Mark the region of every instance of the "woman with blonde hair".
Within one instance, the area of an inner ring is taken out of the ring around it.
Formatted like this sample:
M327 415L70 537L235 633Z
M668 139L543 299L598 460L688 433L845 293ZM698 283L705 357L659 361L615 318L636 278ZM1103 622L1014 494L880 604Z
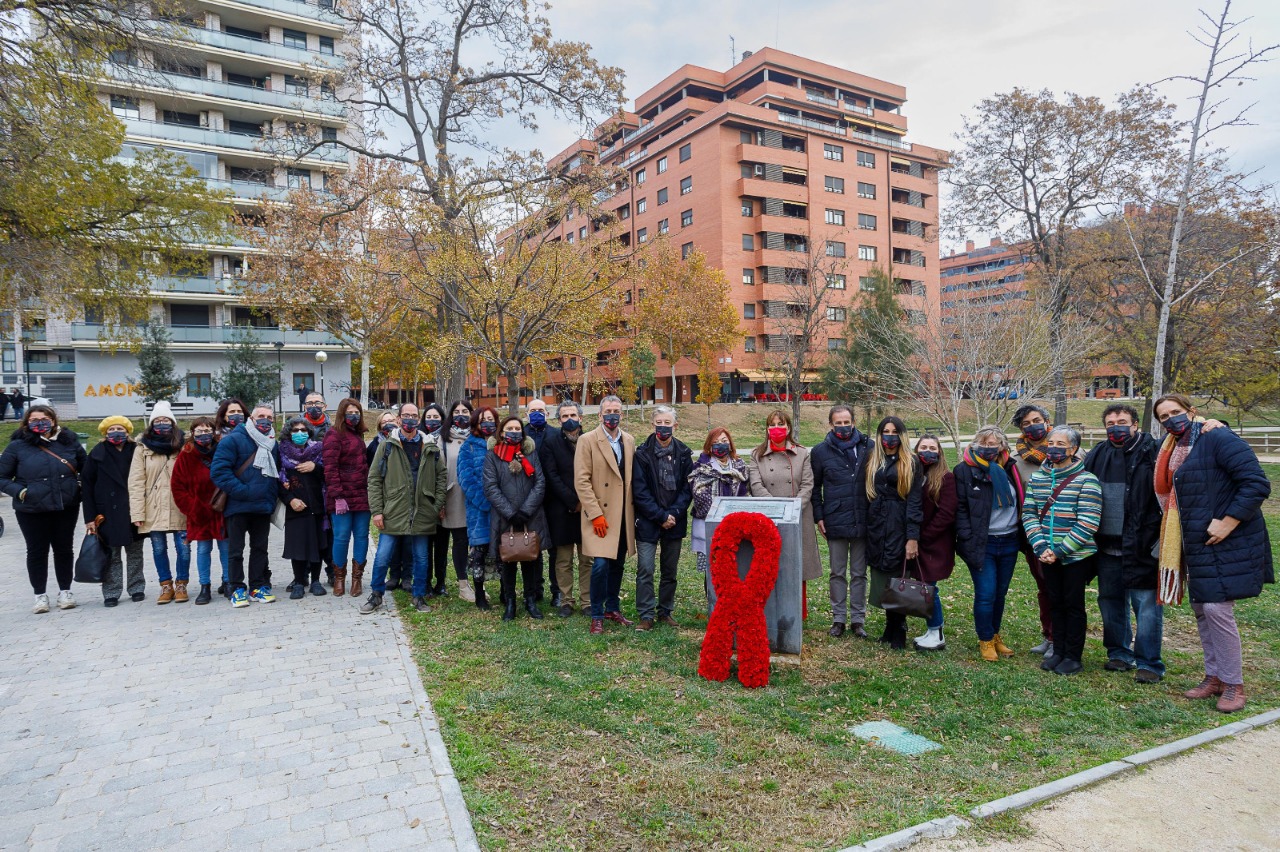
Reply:
M939 439L935 434L924 434L915 444L915 454L923 472L922 493L923 521L920 534L918 565L921 580L931 584L935 590L933 615L926 620L927 633L915 639L914 646L917 650L942 650L946 647L943 632L943 612L937 589L938 582L949 578L954 570L955 554L955 526L957 495L954 475L945 464Z
M881 595L888 582L909 568L908 563L918 560L920 532L923 521L923 511L921 494L923 475L913 454L902 445L906 430L904 422L894 415L880 420L865 471L865 486L868 502L867 525L867 555L870 578L869 602L874 607L881 608ZM887 611L885 629L879 641L899 651L906 648L906 615ZM918 578L918 564L913 574Z

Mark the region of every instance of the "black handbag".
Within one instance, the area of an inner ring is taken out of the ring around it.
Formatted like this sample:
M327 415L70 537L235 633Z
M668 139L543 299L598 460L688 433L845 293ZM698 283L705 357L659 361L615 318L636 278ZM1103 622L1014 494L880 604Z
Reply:
M81 545L79 554L74 566L74 581L79 583L94 584L101 584L105 573L110 564L110 554L107 547L96 534L85 535Z
M910 560L904 558L902 576L889 579L881 595L881 606L884 611L927 619L934 614L936 589L931 584L908 577L907 567Z

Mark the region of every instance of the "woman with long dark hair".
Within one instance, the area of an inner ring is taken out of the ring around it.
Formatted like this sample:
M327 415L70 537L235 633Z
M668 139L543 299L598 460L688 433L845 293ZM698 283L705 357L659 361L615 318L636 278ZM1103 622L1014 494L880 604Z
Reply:
M922 471L915 457L903 444L906 433L905 423L894 415L880 420L865 471L865 486L868 502L867 529L867 554L870 577L869 602L878 609L881 605L881 595L888 582L905 570L912 571L911 562L918 562L920 531L924 520L921 491ZM906 648L906 615L887 611L885 630L879 640L897 651ZM919 579L918 563L914 568L914 575Z
M177 457L170 482L174 501L186 520L186 540L189 548L194 542L198 579L201 587L194 604L205 605L211 602L211 568L213 547L217 545L222 571L222 583L217 593L229 597L229 548L223 515L209 504L215 490L210 475L210 469L214 452L220 436L216 431L214 418L197 417L192 422L186 442Z
M453 404L441 429L441 445L447 464L448 485L444 511L433 542L434 594L444 594L447 565L451 557L461 600L475 603L475 593L467 575L467 558L469 546L466 510L466 499L458 479L458 461L461 450L470 435L472 407L466 400L460 400Z
M490 608L483 586L486 576L496 572L496 553L490 553L490 519L491 505L485 493L483 475L485 460L488 453L487 439L496 434L498 417L496 410L491 407L485 406L475 410L471 424L471 435L460 449L457 464L457 478L465 496L468 540L468 573L471 578L478 608L485 610Z
M349 553L351 558L351 594L354 598L362 593L362 579L367 560L370 519L367 486L368 463L365 458L363 410L358 400L345 397L337 406L335 425L325 433L322 444L323 471L325 486L325 500L333 534L332 561L335 567L333 590L335 597L344 595Z
M222 401L217 410L214 419L214 431L220 437L231 432L238 426L246 422L248 411L242 400L233 397Z
M161 586L157 604L188 602L187 586L189 578L190 551L186 541L186 518L173 500L171 479L177 456L183 445L183 433L178 427L169 403L162 400L154 403L147 428L139 439L139 447L132 459L129 482L131 519L140 532L150 538L153 558ZM173 539L176 558L176 573L171 567L167 541L171 535Z
M955 554L955 522L957 506L957 495L954 476L945 463L939 438L932 434L925 434L917 440L914 450L923 475L921 492L923 516L920 534L918 563L920 579L934 586L934 612L926 621L926 633L913 641L917 650L933 651L945 649L943 630L943 612L937 583L950 577L954 570Z

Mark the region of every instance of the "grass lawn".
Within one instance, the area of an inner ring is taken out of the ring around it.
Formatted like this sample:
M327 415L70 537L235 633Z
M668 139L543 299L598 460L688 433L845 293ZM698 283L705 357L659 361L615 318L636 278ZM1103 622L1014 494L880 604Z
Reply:
M682 562L676 616L683 628L640 634L610 625L603 637L591 637L583 614L534 622L523 615L510 625L452 597L428 614L413 613L399 598L416 657L483 847L491 849L706 848L741 849L834 849L974 806L983 802L1230 721L1207 702L1190 703L1180 696L1203 672L1190 606L1166 611L1164 656L1170 672L1162 685L1140 686L1129 675L1106 672L1095 605L1082 675L1068 678L1041 672L1027 648L1039 641L1034 584L1022 565L1015 576L1003 632L1019 655L994 665L979 661L971 621L972 585L963 566L942 588L949 644L942 653L893 652L873 641L829 638L830 612L824 581L811 584L803 666L774 668L770 687L748 691L733 678L719 685L695 674L703 627L701 578L689 557ZM1239 607L1251 713L1280 706L1280 611L1272 589ZM942 744L942 750L908 758L856 740L846 729L859 722L887 719ZM623 588L623 611L634 616L634 563L629 561ZM1280 498L1267 506L1273 542L1280 542ZM1016 817L990 826L1007 835L1021 830ZM867 630L879 636L884 616L873 610ZM1280 493L1280 465L1267 468ZM913 636L923 632L923 622L912 619Z

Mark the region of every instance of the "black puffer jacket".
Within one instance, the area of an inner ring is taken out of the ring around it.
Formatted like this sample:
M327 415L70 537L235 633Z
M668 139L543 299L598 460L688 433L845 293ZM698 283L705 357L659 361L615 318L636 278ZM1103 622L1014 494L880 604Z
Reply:
M881 467L875 476L876 498L868 502L867 519L866 550L869 567L885 572L896 573L901 571L908 539L919 541L923 518L922 487L923 473L918 461L913 458L914 474L906 499L899 495L896 460Z
M1156 589L1158 579L1158 558L1155 552L1159 539L1162 514L1154 489L1154 473L1159 447L1151 435L1142 432L1128 447L1117 446L1106 439L1090 450L1084 461L1084 469L1101 478L1100 471L1117 459L1122 460L1125 470L1123 531L1119 545L1123 555L1122 581L1127 589ZM1104 506L1112 496L1107 482L1102 481ZM1099 534L1094 538L1100 548L1108 545L1103 535Z
M839 441L831 431L820 444L811 449L810 460L814 475L814 489L812 499L814 522L825 522L825 534L828 539L858 539L867 535L867 502L864 475L866 461L871 452L871 444L868 437L855 430L849 442ZM851 442L856 452L856 463L851 463L845 450Z
M86 453L74 432L61 428L51 440L45 440L21 426L12 436L0 459L0 489L13 498L15 512L37 513L62 511L69 508L79 508L81 500L79 476L85 465Z
M955 530L956 538L956 552L970 569L981 570L985 561L991 515L994 501L993 488L988 470L963 460L953 469L957 499ZM1020 506L1024 491L1019 467L1014 459L1008 459L1003 465ZM1021 523L1016 523L1016 529L1021 543L1025 543L1025 533Z
M489 438L487 442L488 450L485 455L483 469L484 492L491 505L490 518L490 540L495 546L499 541L501 534L514 528L511 519L518 511L528 518L527 522L518 526L519 531L527 529L538 533L542 550L548 550L552 545L549 531L543 510L546 482L534 441L526 437L521 446L521 451L534 468L533 476L527 475L522 468L513 473L510 468L513 463L503 461L494 451L497 439Z
M543 507L553 547L558 547L581 543L580 512L574 511L579 501L574 485L574 463L576 444L569 439L562 429L556 429L544 438L538 453L546 482L546 491Z

